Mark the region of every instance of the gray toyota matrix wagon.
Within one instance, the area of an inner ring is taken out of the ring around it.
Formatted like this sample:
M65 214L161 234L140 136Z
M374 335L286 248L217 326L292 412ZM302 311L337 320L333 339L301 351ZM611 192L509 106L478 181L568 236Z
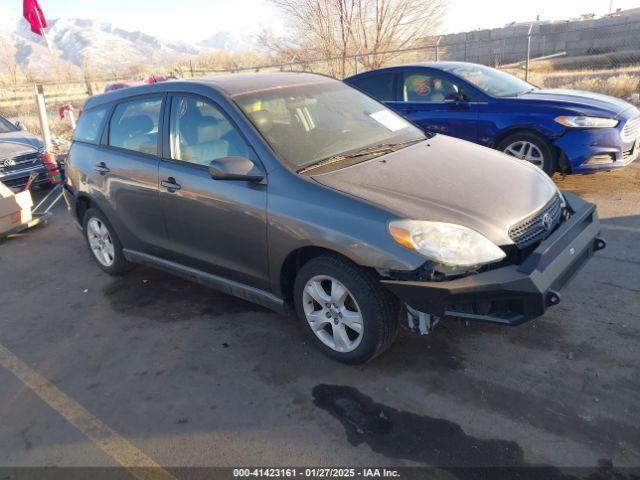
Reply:
M425 133L366 95L338 81L323 76L303 73L275 73L225 76L163 83L120 90L88 99L68 157L65 197L70 211L82 227L88 246L100 268L111 274L123 274L135 263L148 264L279 311L294 310L305 330L329 356L347 363L365 363L391 345L401 321L420 333L428 333L442 317L515 325L539 316L561 300L559 291L595 251L603 248L595 206L570 193L562 193L542 171L525 162L461 140Z

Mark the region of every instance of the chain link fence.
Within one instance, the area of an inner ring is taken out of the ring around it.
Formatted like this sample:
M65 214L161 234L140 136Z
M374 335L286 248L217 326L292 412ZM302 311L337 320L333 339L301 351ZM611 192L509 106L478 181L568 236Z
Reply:
M537 86L552 88L566 88L593 91L625 99L638 104L640 91L640 13L637 18L626 16L616 16L594 20L567 22L539 23L426 38L418 48L353 53L348 55L317 59L290 58L287 62L240 65L223 69L203 67L194 61L162 71L180 78L249 72L302 71L321 73L340 78L367 70L373 67L432 61L462 61L479 63L495 67L526 79ZM107 84L123 78L103 78L80 81L48 82L39 86L44 94L54 135L69 135L68 123L58 117L58 108L69 103L76 109L80 108L88 96L102 92ZM0 87L0 113L11 118L21 120L29 130L39 133L33 84Z

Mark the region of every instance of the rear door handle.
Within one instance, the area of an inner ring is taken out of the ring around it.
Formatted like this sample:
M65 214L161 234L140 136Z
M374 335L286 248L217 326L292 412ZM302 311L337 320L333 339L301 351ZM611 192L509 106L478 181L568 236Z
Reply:
M169 178L160 182L160 185L165 188L170 192L172 193L176 191L181 189L181 185L179 185L173 177L169 177Z
M105 162L100 162L94 166L94 170L102 175L106 174L106 173L110 172L110 170L107 166Z

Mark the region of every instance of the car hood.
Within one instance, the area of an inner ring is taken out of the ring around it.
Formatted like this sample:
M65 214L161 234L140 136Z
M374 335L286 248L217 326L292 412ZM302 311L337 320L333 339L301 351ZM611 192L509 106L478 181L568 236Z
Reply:
M43 143L37 136L25 131L14 131L16 132L0 133L0 159L9 158L39 150L39 149L43 148Z
M519 100L530 101L546 102L553 106L569 108L583 114L605 114L616 117L626 110L635 107L626 101L605 95L591 92L573 90L557 89L537 89L530 92L523 94L518 97Z
M463 225L478 231L498 245L508 245L513 243L508 235L509 227L545 205L557 191L552 181L541 171L535 167L496 151L464 141L437 134L431 139L393 153L341 169L311 176L321 184L368 201L400 218L446 222Z

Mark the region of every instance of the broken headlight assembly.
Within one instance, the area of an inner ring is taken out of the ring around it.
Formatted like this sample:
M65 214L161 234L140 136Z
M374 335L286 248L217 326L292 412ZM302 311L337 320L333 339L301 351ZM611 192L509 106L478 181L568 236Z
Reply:
M439 222L408 220L397 220L389 222L389 232L394 240L401 245L423 256L432 262L437 271L447 274L452 274L475 270L480 266L500 261L506 257L505 252L481 234L469 228L454 224Z

